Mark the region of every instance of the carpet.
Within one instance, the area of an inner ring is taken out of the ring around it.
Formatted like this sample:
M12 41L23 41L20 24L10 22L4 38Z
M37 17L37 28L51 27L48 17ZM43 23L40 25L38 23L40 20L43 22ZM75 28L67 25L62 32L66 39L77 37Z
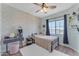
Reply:
M68 56L68 55L63 53L56 50L53 50L51 53L43 48L38 46L39 45L33 44L29 46L27 46L25 47L20 49L21 54L24 56Z

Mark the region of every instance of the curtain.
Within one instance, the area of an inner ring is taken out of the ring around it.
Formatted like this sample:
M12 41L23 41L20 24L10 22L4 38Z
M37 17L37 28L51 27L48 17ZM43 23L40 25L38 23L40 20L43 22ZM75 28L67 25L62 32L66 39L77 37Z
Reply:
M46 35L50 35L49 26L49 20L47 18L46 23Z
M67 29L67 15L64 15L64 36L63 43L65 44L69 44L68 40Z

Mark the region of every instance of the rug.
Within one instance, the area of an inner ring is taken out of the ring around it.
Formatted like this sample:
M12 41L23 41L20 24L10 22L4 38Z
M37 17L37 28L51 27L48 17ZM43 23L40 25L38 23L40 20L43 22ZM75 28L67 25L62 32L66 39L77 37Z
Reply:
M53 50L51 53L43 48L38 46L39 45L33 44L29 46L27 46L25 47L20 49L21 54L24 56L68 56L68 55L63 53L56 50Z

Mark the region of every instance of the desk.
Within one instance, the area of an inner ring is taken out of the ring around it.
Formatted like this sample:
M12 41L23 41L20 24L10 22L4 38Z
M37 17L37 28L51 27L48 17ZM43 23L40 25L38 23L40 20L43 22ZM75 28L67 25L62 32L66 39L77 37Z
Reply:
M13 37L9 37L9 38L4 40L3 43L6 44L6 51L8 54L8 44L14 42L25 40L23 38L19 37L20 38Z

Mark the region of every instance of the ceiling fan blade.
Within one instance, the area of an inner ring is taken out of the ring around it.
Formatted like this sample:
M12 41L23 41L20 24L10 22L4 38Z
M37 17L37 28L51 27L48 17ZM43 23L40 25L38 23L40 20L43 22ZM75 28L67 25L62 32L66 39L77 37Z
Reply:
M48 8L48 6L45 2L44 4L44 7L47 8Z
M34 4L41 7L41 4L36 3L32 3Z
M47 6L52 9L56 8L56 6Z
M41 10L37 10L37 11L34 12L36 13L40 11Z

